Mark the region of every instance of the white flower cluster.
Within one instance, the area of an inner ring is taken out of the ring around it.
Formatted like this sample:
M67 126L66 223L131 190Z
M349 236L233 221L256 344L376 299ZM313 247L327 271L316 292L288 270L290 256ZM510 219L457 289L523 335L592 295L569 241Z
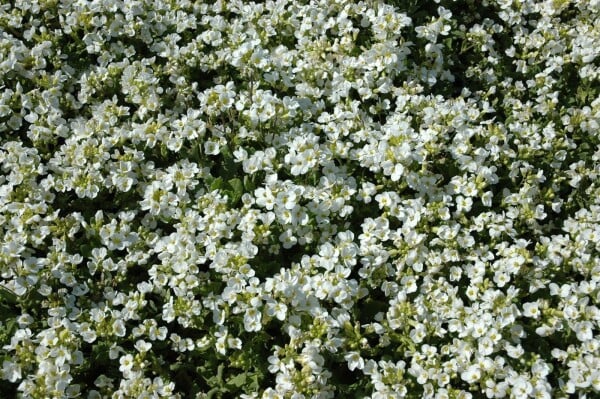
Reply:
M168 0L11 1L0 6L0 391L3 397L44 398L202 398L206 397L277 398L540 398L598 397L600 389L600 0L440 0L430 1L320 0L214 1Z

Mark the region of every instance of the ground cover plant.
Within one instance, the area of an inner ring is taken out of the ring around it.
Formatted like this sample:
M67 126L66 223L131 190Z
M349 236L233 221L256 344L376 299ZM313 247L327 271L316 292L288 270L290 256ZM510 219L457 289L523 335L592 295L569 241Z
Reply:
M589 398L600 397L600 138L600 0L277 1L105 0L26 0L0 3L0 396L31 398Z

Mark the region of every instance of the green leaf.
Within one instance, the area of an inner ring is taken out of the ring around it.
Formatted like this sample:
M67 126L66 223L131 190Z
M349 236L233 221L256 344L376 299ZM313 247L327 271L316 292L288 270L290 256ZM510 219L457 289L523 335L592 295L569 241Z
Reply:
M220 398L222 396L218 394L226 393L227 391L226 389L218 387L214 387L216 388L213 388L207 393L206 398L214 398L215 396Z
M2 286L0 286L0 302L11 305L15 305L17 302L17 296L15 293L8 289Z
M242 181L239 178L229 179L228 183L231 188L225 192L229 195L229 203L233 206L237 205L243 194L244 193Z
M443 40L445 48L446 49L452 49L452 45L453 39L450 37Z
M233 190L233 192L237 195L241 196L244 192L244 186L241 179L237 178L234 178L229 180L229 184Z
M223 380L223 376L224 366L223 364L219 364L217 369L217 373L216 377L220 384L222 384Z
M1 322L0 323L0 337L10 337L13 335L17 328L16 321L14 317L14 315L12 318L8 318L4 324L3 326ZM0 340L1 343L3 341L1 340ZM10 339L7 340L10 341Z
M255 191L253 190L257 187L256 186L251 178L247 175L244 176L243 184L246 191L248 192Z
M375 299L367 298L359 309L360 309L361 318L362 316L366 319L371 319L378 313L386 310L387 306L387 303Z
M214 376L207 378L208 377L204 377L205 380L207 384L211 387L219 387L220 385L218 378L219 377L212 375Z
M167 148L165 144L160 144L160 154L163 159L167 159L169 154L168 148Z
M223 185L223 178L221 177L217 177L210 185L210 190L212 191L221 189Z
M246 383L247 379L247 374L245 373L241 373L229 379L228 380L226 384L234 387L239 388L243 387Z
M260 387L259 378L257 374L252 374L250 378L250 383L248 386L249 390L252 391L258 391Z

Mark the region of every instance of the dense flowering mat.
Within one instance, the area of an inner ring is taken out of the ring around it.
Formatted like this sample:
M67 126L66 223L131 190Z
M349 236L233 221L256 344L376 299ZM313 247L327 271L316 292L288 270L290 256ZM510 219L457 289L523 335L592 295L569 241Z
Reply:
M91 0L12 0L0 4L0 398L236 398L600 398L600 2L596 0L289 1Z

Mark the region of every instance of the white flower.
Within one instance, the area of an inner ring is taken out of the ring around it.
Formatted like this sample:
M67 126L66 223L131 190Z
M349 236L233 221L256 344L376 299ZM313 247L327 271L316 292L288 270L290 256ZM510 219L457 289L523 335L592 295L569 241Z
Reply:
M260 331L262 327L261 322L262 317L261 313L258 309L254 307L249 307L251 308L246 309L243 320L244 324L244 329L249 332L256 331Z
M220 152L220 143L217 141L212 140L208 140L204 142L204 152L208 155L218 155Z
M478 382L481 377L481 371L478 365L470 365L468 368L461 373L461 379L465 381L470 384L472 384Z
M283 191L278 193L276 199L276 205L281 206L282 206L286 209L290 210L294 208L296 205L296 201L297 197L295 192L290 190L291 191Z
M396 182L397 181L401 178L404 173L404 166L401 164L395 164L392 171L391 176L390 176L392 181Z
M116 336L120 337L124 337L126 334L126 330L125 325L122 319L116 319L113 323L112 328L113 326L113 332Z
M359 355L361 354L355 351L352 351L347 353L344 357L344 358L348 363L348 367L352 372L356 369L361 370L363 369L365 364L364 359Z
M134 360L132 355L131 354L127 354L125 355L120 357L119 361L120 365L119 369L124 375L128 375L134 366Z
M5 360L2 365L2 377L12 383L16 382L22 378L21 366L17 363Z
M256 189L254 194L256 198L257 205L265 207L268 210L272 210L276 202L275 198L273 194L269 188L260 187Z
M511 392L511 397L518 398L524 398L522 399L528 398L530 393L532 392L533 388L532 384L524 377L518 376L517 378L511 381L512 385Z
M540 317L540 313L539 304L536 300L536 302L530 302L523 304L523 315L527 317L534 318L536 319Z
M583 342L593 339L594 335L593 330L593 326L592 322L588 321L583 321L576 323L573 329L576 334L577 339Z
M152 343L147 342L143 340L137 340L134 346L137 351L141 353L144 353L149 351L152 347Z
M275 316L278 320L282 321L285 320L286 313L287 311L287 307L284 303L274 302L267 302L266 307L266 311L267 315L271 317Z
M457 211L458 213L469 212L471 209L473 202L472 198L468 197L457 196L456 199L456 203Z

